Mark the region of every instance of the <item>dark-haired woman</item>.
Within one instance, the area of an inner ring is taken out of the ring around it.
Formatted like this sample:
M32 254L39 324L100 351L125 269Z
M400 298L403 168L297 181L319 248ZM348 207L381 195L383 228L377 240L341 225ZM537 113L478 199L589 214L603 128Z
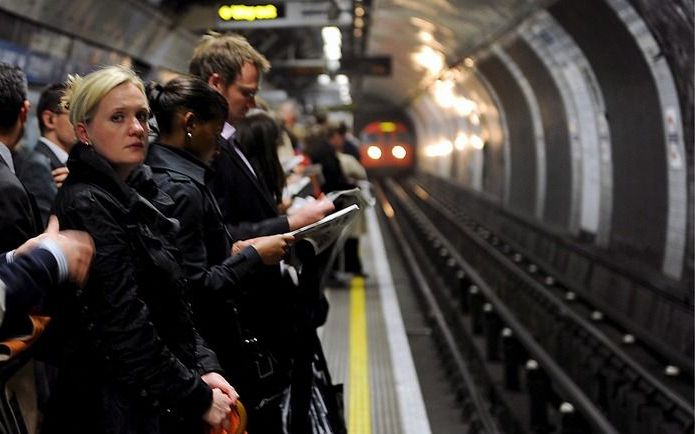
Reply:
M278 149L281 130L276 121L266 113L259 111L245 117L235 125L236 129L235 137L242 151L250 161L256 172L263 180L274 197L276 203L280 204L282 200L282 193L286 183L284 171L278 157Z
M109 67L71 81L64 98L79 142L72 150L68 162L70 173L56 200L56 212L63 228L83 230L94 238L95 254L88 280L83 288L72 287L53 292L53 321L48 335L55 338L59 372L46 411L42 432L46 434L73 433L146 434L199 433L222 422L236 399L236 392L219 373L221 369L213 353L203 345L193 326L189 304L185 296L185 277L178 261L178 252L169 240L177 225L157 210L151 203L171 200L159 192L142 163L146 153L149 109L142 82L132 71L117 67Z
M177 237L191 285L196 323L202 335L215 351L231 381L242 395L249 411L249 433L266 431L253 429L261 422L254 412L260 400L260 387L248 373L240 356L245 353L248 358L248 348L240 346L242 339L261 338L270 346L274 336L263 335L263 329L279 320L273 314L275 308L284 297L277 288L257 287L247 280L249 276L265 273L268 265L276 264L281 260L292 237L283 234L253 239L239 252L230 256L232 240L225 227L216 201L206 185L210 170L208 164L217 149L217 141L227 113L227 102L204 82L194 77L180 77L169 82L165 86L151 85L148 91L152 110L156 117L160 133L157 142L152 145L147 159L158 185L173 198L173 206L161 208L164 213L180 222L180 230Z

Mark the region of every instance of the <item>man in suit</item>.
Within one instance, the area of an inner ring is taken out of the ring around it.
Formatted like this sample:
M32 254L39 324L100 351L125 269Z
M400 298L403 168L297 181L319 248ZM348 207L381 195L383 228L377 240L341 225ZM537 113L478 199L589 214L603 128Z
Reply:
M219 203L224 221L235 240L243 240L260 236L282 233L299 228L319 220L335 208L331 202L325 199L309 203L290 216L279 215L276 204L269 189L234 140L235 124L244 118L249 110L255 106L255 96L258 91L261 74L270 68L269 62L242 37L234 34L210 34L203 37L195 49L188 71L205 81L228 101L228 115L220 139L220 150L212 165L214 172L210 186ZM305 330L309 318L301 309L312 309L310 305L300 300L301 292L290 282L281 265L266 267L248 282L247 301L241 305L241 318L254 318L253 324L247 324L260 336L268 338L272 352L281 360L292 364L291 422L293 434L307 432L311 362L318 340L304 332L299 335L297 330ZM259 425L250 428L250 432L275 432L272 422L273 413L264 413L262 409L251 409L251 413ZM300 340L302 345L293 345Z
M29 112L30 104L27 98L27 84L25 75L19 68L5 63L0 63L0 235L0 251L7 251L42 232L43 225L34 199L26 190L15 174L12 152L22 137Z
M37 117L41 136L33 150L23 149L16 153L15 158L16 174L30 193L34 195L41 214L42 222L46 224L58 189L69 173L66 164L69 152L76 141L74 129L69 119L68 112L62 107L61 99L66 87L64 83L55 83L44 89L40 97L37 108Z
M307 204L291 216L279 216L277 207L268 188L254 171L253 167L234 141L235 123L243 119L248 111L255 106L255 96L258 91L261 74L269 70L270 65L266 58L255 50L244 37L233 34L211 34L203 37L195 50L188 71L204 80L227 100L229 107L228 116L221 135L220 150L212 165L215 172L210 188L217 198L225 221L235 239L244 239L287 232L318 221L334 208L328 200L322 200Z

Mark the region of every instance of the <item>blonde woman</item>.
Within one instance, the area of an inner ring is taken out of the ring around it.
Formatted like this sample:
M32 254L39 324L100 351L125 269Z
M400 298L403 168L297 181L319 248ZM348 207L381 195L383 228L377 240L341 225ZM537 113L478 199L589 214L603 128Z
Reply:
M151 203L170 199L158 191L143 163L147 150L149 107L142 82L132 71L116 67L108 67L81 78L72 78L63 100L79 141L71 152L68 164L70 174L56 199L56 212L64 228L87 231L94 239L96 252L88 281L83 289L70 288L55 292L53 332L59 357L59 373L46 413L43 433L200 433L221 423L236 402L236 392L216 371L220 370L214 353L205 347L192 325L190 308L185 296L185 279L178 262L178 253L169 241L178 224L160 214Z

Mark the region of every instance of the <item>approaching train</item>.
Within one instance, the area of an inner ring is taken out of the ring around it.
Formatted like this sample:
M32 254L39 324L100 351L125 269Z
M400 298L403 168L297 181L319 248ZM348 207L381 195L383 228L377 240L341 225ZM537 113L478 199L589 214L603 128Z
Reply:
M415 155L413 135L403 123L397 122L373 122L366 125L362 130L360 135L361 141L360 152L361 162L366 169L372 172L393 172L408 171L413 168Z

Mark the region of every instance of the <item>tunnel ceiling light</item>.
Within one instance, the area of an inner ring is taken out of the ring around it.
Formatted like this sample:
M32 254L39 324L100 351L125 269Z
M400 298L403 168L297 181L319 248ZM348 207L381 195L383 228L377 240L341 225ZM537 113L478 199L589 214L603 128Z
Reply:
M425 147L424 152L427 157L440 157L450 155L453 151L453 145L451 141L447 140L442 140L438 142Z
M341 31L338 27L332 26L323 27L321 32L323 40L325 45L341 45L342 39Z
M465 97L456 97L453 105L457 113L462 116L468 116L476 110L477 110L477 104L473 101Z
M338 74L336 77L336 82L340 85L345 86L349 85L349 78L344 74Z
M476 149L480 150L484 148L485 143L481 137L477 135L471 135L470 139L469 140L472 147Z
M433 90L433 95L436 102L440 107L445 108L453 108L456 102L456 97L454 89L454 82L451 80L437 80L434 85Z
M376 160L380 159L382 155L382 152L380 148L376 146L372 145L367 149L367 154L370 159Z
M418 36L421 41L426 44L428 44L434 41L434 37L433 37L432 33L422 30L418 32Z
M419 29L427 31L432 32L436 29L436 26L432 23L428 21L418 17L411 17L410 20L412 25L413 25Z
M356 17L362 17L365 15L365 11L363 7L359 6L358 5L355 9L354 13Z
M363 28L364 26L364 22L363 18L359 17L356 17L354 20L354 27L357 28Z
M340 46L338 45L324 45L324 56L326 59L333 60L337 60L341 59L342 55L342 51Z
M412 54L412 58L415 63L428 71L429 75L436 76L443 70L445 61L444 56L441 52L435 50L428 46L422 46L420 51Z
M333 72L337 71L340 67L340 61L336 59L328 59L326 63L326 66L329 71L333 71Z
M469 68L473 68L475 65L475 61L473 58L469 57L468 57L464 59L464 65Z
M318 83L323 86L326 86L330 84L331 83L331 79L329 75L327 74L320 74L317 79Z
M462 132L460 132L457 136L454 142L454 144L456 149L461 151L465 149L468 144L469 139L467 134Z
M353 31L353 35L357 38L361 38L363 36L363 32L362 29L354 29Z
M397 145L392 148L391 152L393 156L397 159L403 159L405 158L407 153L405 148L401 145Z
M472 112L468 117L468 118L472 125L476 126L480 125L480 118L478 114L474 112Z

